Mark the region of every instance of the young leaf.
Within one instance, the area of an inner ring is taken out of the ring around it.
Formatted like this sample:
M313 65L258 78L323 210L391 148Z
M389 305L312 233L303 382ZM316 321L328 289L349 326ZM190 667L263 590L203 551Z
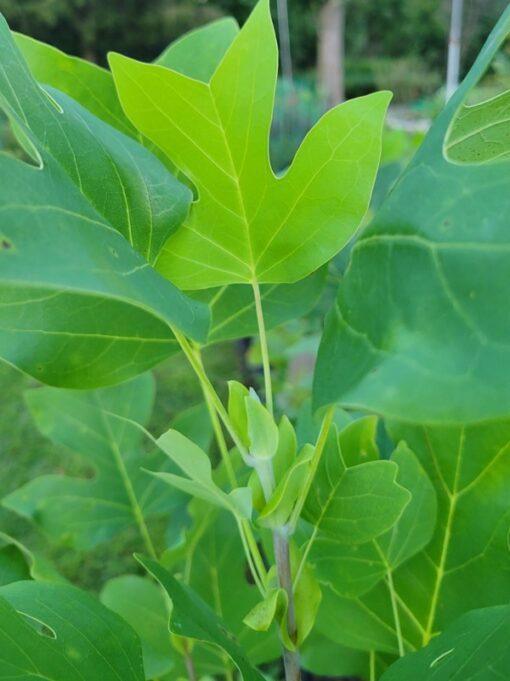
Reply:
M139 561L152 576L157 579L168 594L172 602L172 614L169 626L173 633L217 646L230 657L238 669L244 681L264 681L263 676L250 664L241 648L234 637L225 627L221 620L215 612L187 586L179 582L157 562L145 557L137 557Z
M345 544L362 544L377 537L390 529L399 518L410 500L410 493L395 481L398 469L395 463L390 461L371 461L347 469L341 457L336 429L333 425L318 469L303 510L303 517L314 526L316 552L323 542L330 551L333 546Z
M176 465L180 471L184 473L186 477L172 473L157 471L152 471L153 476L186 493L228 510L238 517L250 518L252 510L251 491L247 488L238 488L228 494L215 484L212 475L212 467L208 455L193 442L174 429L170 429L157 440L156 444Z
M510 31L510 7L503 15L470 72L433 125L420 149L368 228L353 248L350 267L339 291L336 304L328 318L319 354L315 378L315 402L317 406L335 402L415 423L461 423L508 416L510 409L510 384L506 379L510 366L510 315L508 306L510 258L507 216L510 210L510 196L506 188L510 181L509 138L505 126L494 127L482 153L491 155L498 144L498 161L459 165L446 157L449 131L471 88L478 82Z
M414 453L402 442L393 453L390 460L398 465L397 483L410 492L410 500L395 525L386 533L362 545L340 545L317 544L311 554L311 558L315 565L318 578L339 595L353 597L359 596L373 588L384 577L392 574L399 566L424 549L432 538L436 524L437 503L435 491L429 478ZM393 587L388 582L388 589Z
M510 654L508 646L508 639L510 635L510 607L506 605L497 607L475 610L461 617L443 633L432 641L428 646L416 653L408 655L391 666L381 678L381 681L407 681L411 678L415 681L474 681L499 681L510 678Z
M25 397L39 430L55 443L64 445L77 452L94 471L93 479L72 477L63 475L46 475L36 478L3 499L4 506L32 520L43 528L54 541L69 543L78 548L88 549L115 536L122 530L137 525L141 514L149 518L166 513L182 500L169 496L165 487L139 469L143 465L163 468L166 462L159 452L147 455L142 452L140 432L122 420L111 415L116 414L143 424L149 419L153 403L154 387L152 377L148 374L116 387L87 392L70 391L48 388L29 391Z
M394 440L404 439L410 446L434 486L438 502L438 519L432 539L421 552L401 563L392 575L405 648L409 650L423 646L465 612L476 607L487 607L508 602L510 598L510 554L508 550L508 536L510 525L510 511L508 505L508 488L510 484L510 424L507 420L460 427L425 427L391 423L390 430ZM321 631L339 643L368 651L397 653L397 640L389 590L383 580L362 596L350 599L337 596L330 590L324 590L324 598L318 622Z
M269 164L268 143L277 73L278 53L267 0L261 0L225 55L207 84L155 65L143 64L116 54L110 55L110 63L122 105L134 126L166 152L197 188L199 197L186 223L167 243L158 261L158 269L184 289L197 289L236 283L280 283L297 281L319 268L344 246L357 228L367 209L380 156L382 123L389 98L389 93L378 93L348 102L328 112L307 136L288 172L281 179L275 176Z
M146 578L133 575L124 575L108 581L101 590L100 599L103 604L124 619L130 625L140 638L143 654L145 678L150 679L161 676L169 672L174 666L175 653L172 648L168 631L168 613L162 592L155 583Z
M2 652L0 664L0 679L39 679L59 681L144 681L140 642L133 630L119 617L100 604L95 598L71 586L45 584L32 581L11 584L0 588L0 648ZM41 632L36 629L43 624L49 633Z
M246 412L248 437L250 455L259 460L272 459L275 455L278 447L279 435L278 428L273 418L269 412L256 396L250 394L244 399Z

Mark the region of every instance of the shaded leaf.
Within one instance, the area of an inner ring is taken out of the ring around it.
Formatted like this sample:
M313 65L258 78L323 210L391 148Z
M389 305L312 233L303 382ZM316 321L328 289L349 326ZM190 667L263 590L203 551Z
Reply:
M390 461L373 461L347 468L342 460L335 426L333 426L303 510L303 517L314 526L316 537L314 550L323 543L329 547L339 544L362 544L382 534L391 528L399 518L410 499L410 493L395 481L398 469L395 463Z
M426 647L415 654L408 655L391 666L380 681L407 681L411 678L415 681L482 681L499 681L510 677L510 654L508 648L508 638L510 634L510 606L500 606L498 607L476 610L464 615Z
M152 258L168 231L175 228L187 210L190 195L149 152L93 116L70 99L53 91L51 96L34 81L16 48L3 19L0 28L0 60L4 67L0 82L3 107L38 163L38 168L4 154L0 159L2 220L0 259L0 356L6 361L48 383L79 388L115 383L140 373L172 353L176 346L170 327L175 326L196 340L205 339L208 322L208 309L187 298L156 274L144 259L133 250L122 234L128 236L133 245Z
M232 17L225 17L217 20L196 29L190 31L169 45L154 62L192 78L205 82L209 80L227 50L239 31L237 23Z
M177 635L191 638L217 646L228 654L241 674L243 681L263 681L263 677L248 661L243 651L232 634L228 631L216 613L191 589L178 581L156 561L145 557L138 557L139 561L154 578L158 580L169 596L173 606L170 624L171 631Z
M132 575L124 575L108 581L101 590L100 599L104 605L127 621L140 638L143 654L145 678L150 679L160 676L170 671L174 664L173 658L176 654L172 650L168 628L168 613L161 590L149 579Z
M438 519L432 539L422 551L404 562L392 573L398 609L406 650L422 647L468 610L506 603L510 600L510 554L508 550L508 534L510 526L510 510L508 504L508 488L510 484L510 422L501 421L461 427L423 427L392 423L390 428L393 438L407 441L433 484L438 502ZM330 590L325 590L318 624L321 631L341 644L363 649L397 653L395 625L388 588L383 581L359 598L348 599L337 596Z
M252 509L251 492L248 488L238 488L227 494L213 480L211 463L207 454L189 439L174 429L168 429L156 442L157 446L174 462L180 471L184 473L186 477L173 473L155 470L151 472L154 477L192 496L197 497L214 505L225 508L239 517L250 518Z
M141 423L146 423L151 413L154 394L153 378L147 374L119 386L92 391L73 391L45 388L28 391L26 398L38 428L55 443L62 444L77 452L95 473L91 479L57 475L44 475L29 482L3 499L4 506L32 520L44 529L54 541L66 542L76 547L88 549L115 536L125 528L136 526L140 514L148 518L166 513L180 500L169 495L166 488L141 470L142 465L164 467L165 459L159 452L144 454L139 431L114 414Z
M31 581L12 584L0 588L0 648L2 652L0 664L0 679L22 678L55 681L144 681L140 643L135 633L123 620L103 606L91 596L71 586L45 584ZM46 633L36 630L42 623L46 628Z
M508 227L510 162L501 155L497 163L457 164L446 159L444 145L451 125L473 86L478 82L510 30L510 10L505 11L470 72L435 123L414 158L372 222L354 246L349 270L341 285L335 307L329 315L321 345L315 377L315 406L335 402L411 422L459 423L507 416L510 410L510 386L506 378L510 364L510 323L508 279L510 256ZM504 126L497 126L485 151L493 155L496 143L502 155L510 142Z

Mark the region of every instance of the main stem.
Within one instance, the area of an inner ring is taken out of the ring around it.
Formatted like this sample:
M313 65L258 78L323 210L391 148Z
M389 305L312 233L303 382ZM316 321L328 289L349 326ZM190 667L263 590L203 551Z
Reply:
M273 544L279 583L281 588L285 590L288 599L287 614L287 628L290 639L295 642L297 637L297 633L293 584L291 566L289 540L286 528L278 528L273 533ZM258 326L263 368L266 408L273 415L273 403L271 373L268 344L259 285L255 280L252 284ZM283 656L286 681L301 681L299 652L295 650L290 650L283 644ZM274 485L274 478L271 461L267 462L271 467L270 475L265 475L261 480L264 490L266 501L269 501Z

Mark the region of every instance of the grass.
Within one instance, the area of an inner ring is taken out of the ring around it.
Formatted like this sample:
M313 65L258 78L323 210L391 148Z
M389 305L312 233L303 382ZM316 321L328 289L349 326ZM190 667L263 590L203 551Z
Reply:
M0 498L38 476L51 473L82 475L86 470L85 462L68 449L49 442L38 432L25 405L24 394L26 390L37 387L37 382L8 366L0 364L0 388L4 396L0 413ZM115 576L138 570L131 553L141 549L136 531L122 533L115 540L86 553L65 547L51 545L41 531L28 522L0 506L0 529L16 538L33 550L42 553L54 562L62 574L77 586L97 592L105 581ZM159 434L167 428L172 418L182 410L201 401L201 394L198 382L181 354L171 358L155 370L157 385L156 403L150 425L151 432ZM225 393L226 378L237 378L239 373L236 353L234 344L221 344L204 351L204 359L209 372L220 393ZM160 527L162 535L165 528Z

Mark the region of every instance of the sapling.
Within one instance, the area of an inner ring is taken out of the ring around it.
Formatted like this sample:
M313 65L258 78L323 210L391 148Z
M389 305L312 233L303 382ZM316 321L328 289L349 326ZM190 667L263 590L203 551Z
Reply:
M242 29L225 19L181 38L150 65L112 53L111 73L0 27L0 97L26 160L1 155L0 357L50 386L27 392L27 403L39 429L54 442L71 448L94 469L89 480L68 475L41 476L3 498L3 506L37 523L54 542L87 551L131 529L140 537L133 572L103 584L100 602L67 584L52 566L5 534L0 552L13 576L0 590L0 678L35 675L54 680L216 678L263 681L262 668L282 657L285 681L300 681L301 670L386 679L445 679L456 665L509 675L498 632L508 630L508 441L505 333L499 314L507 257L505 216L508 212L505 94L471 108L463 102L510 29L510 15L506 12L467 80L450 101L400 181L357 240L321 341L313 400L296 419L283 414L273 384L269 329L309 312L325 290L327 266L365 221L381 153L383 122L390 95L384 91L349 101L327 112L307 135L288 170L276 176L268 159L278 55L268 0L260 0ZM147 370L176 353L188 362L200 385L204 403L177 417L161 435L149 430L155 383ZM263 379L248 387L230 378L226 402L213 384L206 368L208 345L245 336L257 337ZM458 653L481 632L496 655ZM169 524L164 538L154 529L162 519ZM480 514L480 500L489 497L490 511ZM209 456L212 436L221 461Z

